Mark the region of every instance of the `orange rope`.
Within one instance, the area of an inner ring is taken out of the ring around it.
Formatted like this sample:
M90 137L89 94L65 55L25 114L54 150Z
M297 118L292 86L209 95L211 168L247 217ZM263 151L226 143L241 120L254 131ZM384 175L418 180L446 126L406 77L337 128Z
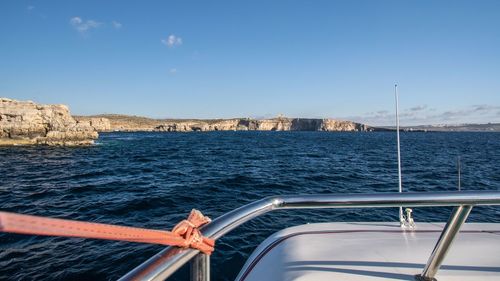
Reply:
M197 210L193 209L190 214L187 220L184 220L175 226L171 232L158 230L121 226L106 224L40 217L41 216L24 215L5 212L0 212L0 231L4 232L35 235L75 237L125 241L143 243L177 246L186 248L190 247L201 251L206 254L210 255L214 249L215 240L204 237L197 228L211 221Z

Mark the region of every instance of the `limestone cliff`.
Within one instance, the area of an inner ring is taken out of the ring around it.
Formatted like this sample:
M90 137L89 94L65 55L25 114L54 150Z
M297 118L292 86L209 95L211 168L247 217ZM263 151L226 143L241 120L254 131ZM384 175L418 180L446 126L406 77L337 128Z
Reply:
M128 132L143 131L145 132L150 131L154 131L154 128L164 123L164 120L153 119L144 117L123 115L117 114L101 114L103 115L87 116L73 116L77 121L81 121L102 120L102 124L106 124L103 126L97 126L96 129L100 132L117 131Z
M110 119L99 117L93 117L77 116L73 116L73 117L77 122L82 123L87 123L94 129L99 132L106 132L111 131L111 124L109 120Z
M216 131L252 131L256 130L263 131L368 131L379 130L376 128L370 127L363 124L353 122L328 119L287 118L283 117L268 119L255 119L245 118L223 119L209 119L205 120L195 119L151 119L143 117L120 115L99 115L91 117L76 117L77 120L106 119L109 123L110 129L105 125L105 129L97 129L100 131L147 131L170 132Z
M68 107L64 105L42 105L29 101L18 101L5 98L0 98L0 145L29 145L33 144L56 145L64 145L68 146L92 144L98 136L97 130L92 127L90 121L84 121L78 122L70 115Z
M239 119L217 120L187 120L169 121L155 127L154 131L180 132L203 131L226 131L230 130L237 131L247 130L270 131L357 131L372 131L376 129L362 124L349 121L342 121L330 119L314 119L292 118L285 118L281 117L279 118L258 120L252 119Z

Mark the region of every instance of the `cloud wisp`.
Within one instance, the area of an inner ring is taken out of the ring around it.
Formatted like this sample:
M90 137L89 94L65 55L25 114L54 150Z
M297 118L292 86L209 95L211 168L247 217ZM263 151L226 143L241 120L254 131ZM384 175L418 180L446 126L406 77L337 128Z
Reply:
M78 17L74 17L70 19L70 24L80 33L85 33L92 29L96 29L102 25L103 24L99 22L91 19L92 20L83 20L82 18Z
M500 122L500 106L483 104L478 105L474 105L459 109L453 110L439 111L426 105L420 105L402 110L399 117L402 125L405 126L426 125L435 124L451 124L474 123ZM351 116L344 118L346 119L377 126L391 126L395 124L395 113L387 110L380 110L382 111L371 112L358 116Z
M111 26L113 29L118 30L122 28L123 27L122 23L115 20L112 21L108 23L104 23L96 20L91 19L85 20L78 16L74 16L76 17L71 18L69 22L72 27L77 31L82 34L87 34L90 30L100 28L98 27L105 26Z
M170 48L171 48L182 45L183 41L182 38L179 37L173 34L170 34L166 39L162 39L161 42L163 44Z
M112 21L111 23L114 28L116 29L120 29L122 28L122 24L120 22L116 21Z

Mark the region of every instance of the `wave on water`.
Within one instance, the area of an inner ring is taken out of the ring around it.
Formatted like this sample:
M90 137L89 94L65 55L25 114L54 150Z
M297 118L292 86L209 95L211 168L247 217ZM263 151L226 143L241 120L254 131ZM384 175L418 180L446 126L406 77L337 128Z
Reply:
M21 213L168 230L195 208L212 217L216 217L235 208L267 196L282 194L364 193L397 191L396 139L392 133L265 132L208 132L183 134L169 133L102 133L95 146L78 148L52 147L0 147L0 210ZM132 243L5 234L0 234L0 280L116 280L164 247ZM434 191L457 190L457 160L460 155L462 170L462 190L500 190L500 133L401 133L403 186L406 191ZM233 280L252 250L270 234L282 228L305 223L337 221L397 221L397 209L372 209L368 218L365 210L346 210L305 210L283 211L265 215L243 225L218 241L212 260L212 271L217 280ZM415 221L444 221L449 217L450 208L414 208ZM500 217L499 207L478 207L472 211L469 221L498 222ZM188 272L185 268L174 276L173 280L186 280Z

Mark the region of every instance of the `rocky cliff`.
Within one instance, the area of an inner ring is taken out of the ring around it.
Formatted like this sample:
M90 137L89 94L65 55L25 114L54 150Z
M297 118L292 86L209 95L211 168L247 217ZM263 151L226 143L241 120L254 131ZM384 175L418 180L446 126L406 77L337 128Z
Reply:
M111 131L111 124L109 120L110 119L99 117L93 117L77 116L73 116L73 117L77 122L82 123L88 123L92 128L98 132L106 132Z
M101 114L103 115L87 116L73 116L78 121L82 121L89 122L93 120L102 120L98 122L104 126L96 126L96 128L99 132L120 131L124 132L147 131L154 131L154 128L162 124L162 120L153 119L144 117L123 115L115 114Z
M270 131L371 131L374 129L365 125L348 121L342 121L330 119L313 119L291 118L275 118L271 119L256 120L252 119L239 119L200 121L169 121L155 127L154 131L182 132L199 131L226 131L231 130L236 131L247 130Z
M104 126L105 129L99 129L99 131L144 131L177 132L208 131L245 131L249 130L270 131L372 131L378 129L354 122L328 119L287 118L283 117L261 120L246 118L222 119L196 120L198 119L151 119L143 117L120 115L99 115L91 117L74 117L78 120L102 119L109 123L109 130Z
M96 128L92 127L93 123L90 120L86 121L77 121L70 115L68 107L64 105L42 105L29 101L18 101L4 98L0 98L0 145L28 145L35 144L72 146L79 145L88 145L93 143L98 136Z

